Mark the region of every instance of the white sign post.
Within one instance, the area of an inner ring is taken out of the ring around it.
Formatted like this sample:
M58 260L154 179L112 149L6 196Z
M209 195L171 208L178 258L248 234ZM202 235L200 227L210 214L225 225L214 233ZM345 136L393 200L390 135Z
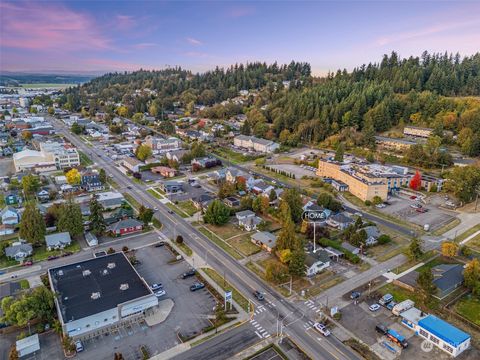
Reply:
M224 307L225 305L225 311L227 311L227 302L230 303L230 310L232 307L232 300L233 296L232 295L232 291L226 291L224 296L225 302Z

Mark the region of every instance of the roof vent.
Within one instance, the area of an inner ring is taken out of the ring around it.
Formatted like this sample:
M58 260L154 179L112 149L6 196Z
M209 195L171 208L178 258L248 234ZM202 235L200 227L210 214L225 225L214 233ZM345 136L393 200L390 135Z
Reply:
M87 269L88 270L84 270L82 273L82 274L84 277L90 275L91 273L91 271Z
M57 274L60 276L62 276L64 274L63 270L59 270Z
M128 283L125 283L120 285L120 290L127 290L129 287Z
M103 269L105 270L102 270L102 275L108 275L108 273L109 273L107 269Z
M93 292L91 295L91 299L95 300L100 298L100 292Z
M112 269L116 267L116 264L114 263L108 263L107 267L108 269Z

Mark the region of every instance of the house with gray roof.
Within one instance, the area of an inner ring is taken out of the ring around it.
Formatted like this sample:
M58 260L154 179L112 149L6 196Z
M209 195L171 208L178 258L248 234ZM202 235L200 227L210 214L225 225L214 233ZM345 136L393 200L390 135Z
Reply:
M258 232L254 233L251 237L251 242L258 246L259 246L265 250L270 253L272 252L276 245L276 241L277 237L273 234L267 231L260 231L262 232Z
M381 234L379 230L376 226L368 226L358 230L359 231L363 230L366 232L367 236L365 243L367 246L371 246L377 244L377 240L380 236Z
M354 246L347 242L342 242L341 246L346 250L349 251L354 254L357 255L360 253L360 249Z
M257 227L262 221L262 219L257 216L256 215L253 211L249 210L246 210L236 213L236 219L237 217L239 227L249 231L255 230Z
M0 215L1 223L5 225L17 225L20 221L20 216L17 210L14 208L10 206L6 206L0 211Z
M339 213L329 217L326 222L329 226L343 230L350 225L354 223L354 220L350 217L346 215L343 213Z
M12 245L5 248L5 254L7 257L15 259L16 261L20 261L26 258L27 257L32 255L33 250L32 245L24 242L16 242L12 244Z
M71 244L71 237L69 232L60 232L62 233L58 233L47 235L45 236L45 240L47 248L50 251L56 249L62 249Z
M322 271L330 266L330 260L329 253L324 250L318 250L314 253L310 253L306 254L305 260L306 276L313 276Z

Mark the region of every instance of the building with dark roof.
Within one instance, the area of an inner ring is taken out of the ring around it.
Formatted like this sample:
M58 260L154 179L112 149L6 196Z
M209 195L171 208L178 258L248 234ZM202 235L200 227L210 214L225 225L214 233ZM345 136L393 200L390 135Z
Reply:
M158 305L158 300L146 283L139 275L122 252L113 254L67 265L49 269L48 274L52 291L59 295L55 300L59 319L64 333L74 338L87 338L92 335L107 330L117 325L143 316L146 310Z

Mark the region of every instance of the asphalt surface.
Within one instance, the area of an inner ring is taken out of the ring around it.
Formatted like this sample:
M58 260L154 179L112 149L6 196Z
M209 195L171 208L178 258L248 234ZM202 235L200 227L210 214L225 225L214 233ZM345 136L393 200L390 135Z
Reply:
M233 259L182 218L176 215L167 213L169 209L146 191L146 186L132 181L115 167L112 161L106 157L99 148L90 148L77 137L72 134L59 120L54 120L57 130L70 140L73 144L86 154L109 174L113 176L113 180L121 187L121 191L128 193L140 203L153 208L158 206L159 210L154 215L164 226L165 231L170 236L172 228L178 234L182 235L186 242L199 257L208 253L208 264L220 273L225 273L231 284L244 294L251 294L255 290L262 291L267 299L276 303L276 308L267 310L271 318L278 319L284 326L283 334L289 336L313 359L337 360L342 359L360 359L357 355L332 336L319 341L317 337L311 336L305 336L302 320L306 319L305 313L293 304L285 301L281 295L274 291L246 268ZM230 338L228 332L220 336L229 338L225 340L229 343L229 347L242 340L234 336ZM217 351L214 347L208 347ZM249 345L244 343L244 347Z

